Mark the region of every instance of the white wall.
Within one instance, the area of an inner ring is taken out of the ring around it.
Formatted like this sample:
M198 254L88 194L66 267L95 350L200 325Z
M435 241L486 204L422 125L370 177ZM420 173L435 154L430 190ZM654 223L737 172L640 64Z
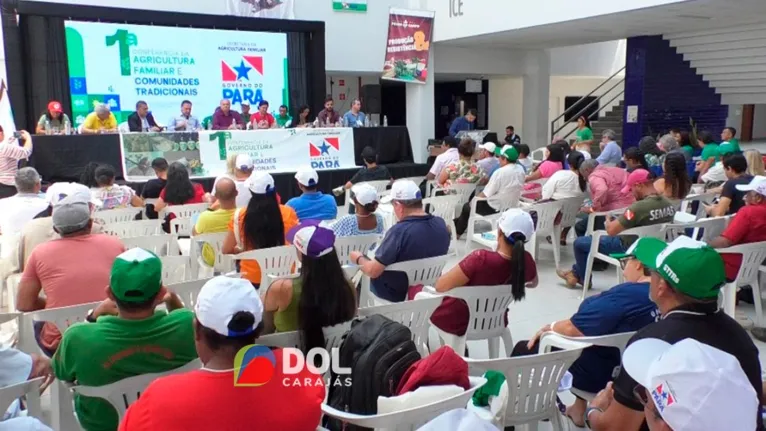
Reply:
M551 74L563 76L578 76L605 77L610 76L625 66L626 44L625 39L612 41L551 49ZM620 74L624 75L624 71Z
M514 126L516 133L523 137L522 131L523 85L523 78L519 77L498 77L489 79L489 129L497 133L500 140L504 135L505 128L509 125Z
M466 48L434 44L434 73L441 74L498 75L523 75L524 51L511 50Z
M356 98L361 98L360 87L360 79L361 85L376 84L380 83L378 76L330 75L329 73L326 79L327 91L327 95L331 94L334 100L334 108L337 112L344 113L350 109L352 101ZM361 109L365 110L364 105Z
M752 139L761 139L766 138L766 104L758 104L754 106L753 130ZM739 125L733 125L735 128Z

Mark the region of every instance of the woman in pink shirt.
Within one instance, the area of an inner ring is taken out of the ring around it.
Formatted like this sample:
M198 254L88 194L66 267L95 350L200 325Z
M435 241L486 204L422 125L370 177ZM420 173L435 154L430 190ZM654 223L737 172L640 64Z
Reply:
M547 146L545 150L545 160L541 163L530 173L526 176L523 196L532 199L539 199L542 186L540 183L533 182L543 179L549 179L554 173L563 169L563 165L566 155L563 147L557 142Z
M628 174L625 169L614 167L602 166L594 159L584 161L580 168L580 175L587 180L591 195L592 205L583 209L583 213L575 226L575 230L578 236L583 236L587 229L587 222L588 214L595 212L609 211L626 207L632 204L635 200L631 192L623 193L622 190L627 180ZM603 217L595 224L595 229L603 229Z

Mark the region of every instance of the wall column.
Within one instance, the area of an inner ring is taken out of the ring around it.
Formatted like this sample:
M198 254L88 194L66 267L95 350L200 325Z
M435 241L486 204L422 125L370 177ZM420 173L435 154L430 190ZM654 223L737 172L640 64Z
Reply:
M522 129L518 131L523 143L527 144L532 150L546 146L550 143L550 125L548 121L549 113L550 73L550 52L546 50L527 51L525 58L525 64L523 80L523 102ZM499 136L504 136L504 131L498 131Z
M434 60L434 51L432 47L429 52L428 66L429 70L429 74L428 78L424 84L406 83L406 101L407 105L406 114L406 124L408 128L412 146L414 162L419 163L425 163L428 157L427 146L428 140L435 138L435 119L434 76L433 72Z

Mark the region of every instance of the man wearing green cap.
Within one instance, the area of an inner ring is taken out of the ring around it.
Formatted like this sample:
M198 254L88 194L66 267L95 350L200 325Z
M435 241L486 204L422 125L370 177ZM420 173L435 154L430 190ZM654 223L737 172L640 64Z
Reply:
M478 201L476 204L476 212L480 215L488 215L497 213L501 203L491 198L501 195L507 195L517 191L520 193L524 186L525 178L525 172L523 167L517 163L519 155L517 150L513 147L507 144L500 152L499 164L500 166L491 177L488 183L482 192L475 196L479 198L489 198L491 199ZM463 205L460 216L454 220L456 229L456 233L459 238L467 229L471 211L470 202Z
M688 337L721 350L736 357L760 399L762 395L761 370L757 349L744 329L733 319L717 308L719 291L725 281L724 263L719 254L709 246L682 235L670 244L653 238L642 238L626 253L641 261L651 271L650 299L657 304L662 316L661 320L645 327L632 337L628 345L645 338L657 338L673 344ZM597 431L610 430L635 431L644 425L644 408L641 402L634 394L643 389L622 368L616 380L593 399L585 414L585 419L591 429ZM614 255L621 258L626 255Z
M73 325L65 332L52 364L55 375L60 380L88 386L102 386L133 376L167 371L180 367L197 358L194 340L193 323L193 313L183 308L180 298L162 285L162 267L160 259L152 253L138 247L124 252L115 259L106 291L108 299L99 305L88 317L88 322ZM90 430L116 429L118 424L118 414L106 400L75 395L75 408L79 421L83 428ZM155 307L164 302L168 310L155 311Z

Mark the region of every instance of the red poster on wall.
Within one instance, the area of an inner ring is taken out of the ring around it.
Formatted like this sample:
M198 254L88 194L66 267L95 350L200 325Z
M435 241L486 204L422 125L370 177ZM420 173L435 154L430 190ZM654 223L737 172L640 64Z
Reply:
M428 77L428 60L434 17L434 12L424 11L397 9L391 8L389 18L389 28L385 60L382 79L408 82L425 83Z

